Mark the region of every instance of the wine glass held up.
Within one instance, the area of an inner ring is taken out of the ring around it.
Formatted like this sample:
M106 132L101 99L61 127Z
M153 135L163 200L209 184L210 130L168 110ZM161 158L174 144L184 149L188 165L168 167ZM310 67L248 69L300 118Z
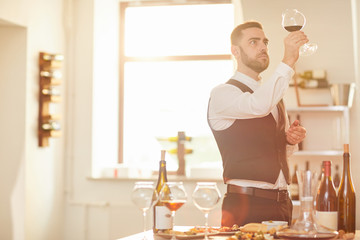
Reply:
M131 194L131 199L134 204L142 211L143 215L143 225L144 235L143 239L145 240L147 239L145 235L146 229L146 214L149 209L156 203L158 199L158 195L156 191L155 190L155 186L153 182L135 182L135 184L133 190Z
M286 9L282 14L282 25L284 29L290 32L297 31L301 30L305 26L306 20L305 16L302 13L296 9ZM318 47L316 43L306 43L302 46L301 46L299 54L302 56L309 56L315 53L316 52Z
M208 239L208 217L209 213L216 205L219 201L221 197L221 195L219 191L215 182L198 182L194 191L192 195L193 201L196 207L200 210L205 214L205 239Z
M172 230L172 240L176 240L174 228L175 224L174 223L175 213L180 207L186 203L187 199L187 195L182 182L165 182L160 192L159 196L159 200L171 211L172 215L172 221L173 225Z

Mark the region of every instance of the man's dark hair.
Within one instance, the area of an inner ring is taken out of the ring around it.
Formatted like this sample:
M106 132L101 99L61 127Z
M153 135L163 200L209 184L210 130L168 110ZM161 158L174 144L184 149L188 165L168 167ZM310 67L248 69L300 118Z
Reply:
M263 29L261 23L260 23L256 21L247 21L239 25L232 31L231 36L231 44L233 45L237 45L239 40L241 39L242 35L242 31L248 28L256 28Z

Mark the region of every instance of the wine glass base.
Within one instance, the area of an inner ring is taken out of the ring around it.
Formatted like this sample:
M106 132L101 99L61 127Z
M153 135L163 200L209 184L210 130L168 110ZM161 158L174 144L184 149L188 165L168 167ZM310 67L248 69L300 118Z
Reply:
M299 52L300 56L309 56L315 53L316 52L318 47L317 44L313 43L307 43L300 47L300 51Z

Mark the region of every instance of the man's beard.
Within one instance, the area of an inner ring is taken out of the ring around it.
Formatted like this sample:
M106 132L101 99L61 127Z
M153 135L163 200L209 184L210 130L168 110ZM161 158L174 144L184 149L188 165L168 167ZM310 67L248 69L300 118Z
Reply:
M241 59L244 64L251 69L258 73L260 73L264 71L269 65L269 58L267 53L265 52L258 55L266 55L267 57L267 61L258 61L254 59L250 59L248 55L246 54L242 48L243 47L240 47Z

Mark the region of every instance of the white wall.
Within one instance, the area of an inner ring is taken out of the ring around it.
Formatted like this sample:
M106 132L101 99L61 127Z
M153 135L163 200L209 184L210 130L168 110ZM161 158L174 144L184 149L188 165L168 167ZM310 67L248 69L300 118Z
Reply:
M296 65L296 70L300 72L305 70L318 69L326 69L329 82L354 82L353 44L352 33L351 5L349 0L345 1L333 0L328 1L324 0L312 1L298 1L276 0L271 1L261 0L242 0L244 12L244 20L250 20L252 19L260 21L263 25L265 33L269 39L270 68L263 77L268 76L281 60L283 56L283 38L289 33L281 27L282 16L282 12L286 9L296 8L304 14L306 18L306 24L303 30L309 38L310 42L314 42L318 44L318 51L310 57L301 57Z
M29 5L27 11L27 27L28 31L27 52L26 124L26 188L26 239L61 239L63 234L63 188L64 174L63 170L64 164L63 160L64 138L52 139L49 142L50 146L45 148L39 148L37 144L38 96L39 87L38 78L38 55L40 51L55 53L64 53L65 47L64 43L63 8L63 0L50 1L42 0L40 1L28 1ZM56 113L62 117L61 121L63 133L66 129L65 119L66 113L64 109L66 101L56 106ZM61 87L61 92L65 95L64 89L70 79L64 78Z
M0 224L1 228L0 235L0 239L12 239L15 235L16 230L21 234L25 225L20 221L24 220L24 212L13 211L19 209L24 210L25 201L24 198L24 174L23 170L25 161L25 116L26 56L26 42L27 36L25 28L16 26L0 26L0 109L0 117L1 121L0 128L0 175L2 180L0 182L0 195L5 197L0 197ZM12 222L16 220L20 222L16 227Z
M43 0L36 1L32 0L0 0L0 19L10 27L1 27L0 43L0 86L1 125L0 146L1 175L5 177L0 187L1 203L1 223L0 239L62 239L63 225L63 146L64 139L50 140L50 148L39 148L37 135L39 82L38 77L38 56L40 51L64 53L64 45L62 0L49 1ZM64 117L63 105L61 105L58 113Z

